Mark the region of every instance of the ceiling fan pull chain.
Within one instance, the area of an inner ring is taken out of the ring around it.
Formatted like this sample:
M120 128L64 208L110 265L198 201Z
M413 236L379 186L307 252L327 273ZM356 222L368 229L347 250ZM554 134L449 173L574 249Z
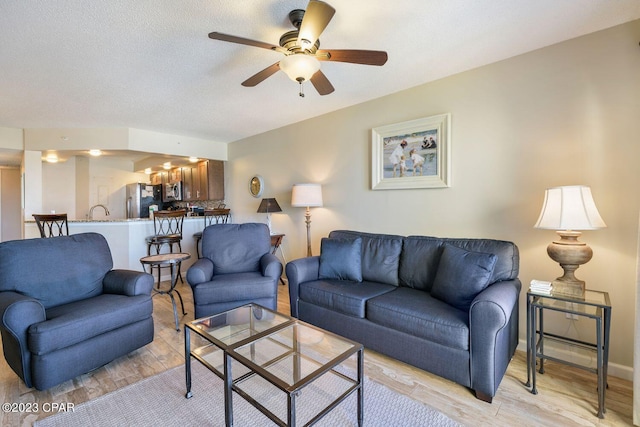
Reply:
M304 79L300 78L299 78L297 80L299 83L299 96L301 97L305 97L303 90L303 85Z

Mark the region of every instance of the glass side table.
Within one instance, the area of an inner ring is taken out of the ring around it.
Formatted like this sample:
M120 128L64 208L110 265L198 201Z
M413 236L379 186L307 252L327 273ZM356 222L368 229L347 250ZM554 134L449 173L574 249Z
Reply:
M583 298L557 293L546 294L527 291L527 387L531 387L531 394L537 394L536 381L536 360L540 359L539 373L544 374L544 360L546 359L583 369L597 374L598 408L598 418L604 418L605 408L605 393L607 386L607 373L609 349L611 314L611 305L608 293L587 289ZM587 342L544 331L544 310L550 310L567 314L589 318L595 320L596 330L596 343ZM551 341L565 345L586 349L597 353L597 360L595 368L579 364L545 352L545 341Z

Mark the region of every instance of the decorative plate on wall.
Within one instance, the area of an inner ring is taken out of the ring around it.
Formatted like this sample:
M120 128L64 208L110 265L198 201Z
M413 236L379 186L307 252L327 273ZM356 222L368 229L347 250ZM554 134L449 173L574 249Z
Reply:
M252 196L256 198L260 198L263 193L264 189L264 182L263 178L259 175L255 175L250 179L249 186L249 190Z

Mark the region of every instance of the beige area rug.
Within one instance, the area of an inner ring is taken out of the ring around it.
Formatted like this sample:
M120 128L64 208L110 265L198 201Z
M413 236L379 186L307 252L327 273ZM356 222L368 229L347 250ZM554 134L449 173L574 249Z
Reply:
M113 392L77 406L73 412L55 414L35 423L35 427L77 426L224 426L224 401L222 380L194 360L192 364L192 398L186 400L184 367L178 367ZM364 425L385 427L402 426L460 426L456 422L424 404L411 399L365 377L364 386ZM318 422L316 426L357 426L356 397L354 393ZM233 401L235 426L271 426L275 424L234 392ZM282 402L281 409L286 410L286 397L283 393L277 400ZM298 401L298 416L304 417L304 410ZM299 418L298 425L303 425L304 419Z

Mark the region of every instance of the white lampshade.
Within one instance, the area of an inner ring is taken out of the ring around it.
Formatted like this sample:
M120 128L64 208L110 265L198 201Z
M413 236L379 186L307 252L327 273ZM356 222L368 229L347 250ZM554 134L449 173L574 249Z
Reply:
M564 230L589 230L607 227L597 209L589 187L585 186L563 186L545 190L545 198L540 215L534 227L543 229Z
M292 199L291 203L293 207L319 207L323 206L322 191L320 184L308 183L310 184L294 184L292 192Z
M290 79L297 82L304 81L308 81L320 68L320 63L314 56L303 54L294 54L284 57L279 63L280 69L285 72Z

